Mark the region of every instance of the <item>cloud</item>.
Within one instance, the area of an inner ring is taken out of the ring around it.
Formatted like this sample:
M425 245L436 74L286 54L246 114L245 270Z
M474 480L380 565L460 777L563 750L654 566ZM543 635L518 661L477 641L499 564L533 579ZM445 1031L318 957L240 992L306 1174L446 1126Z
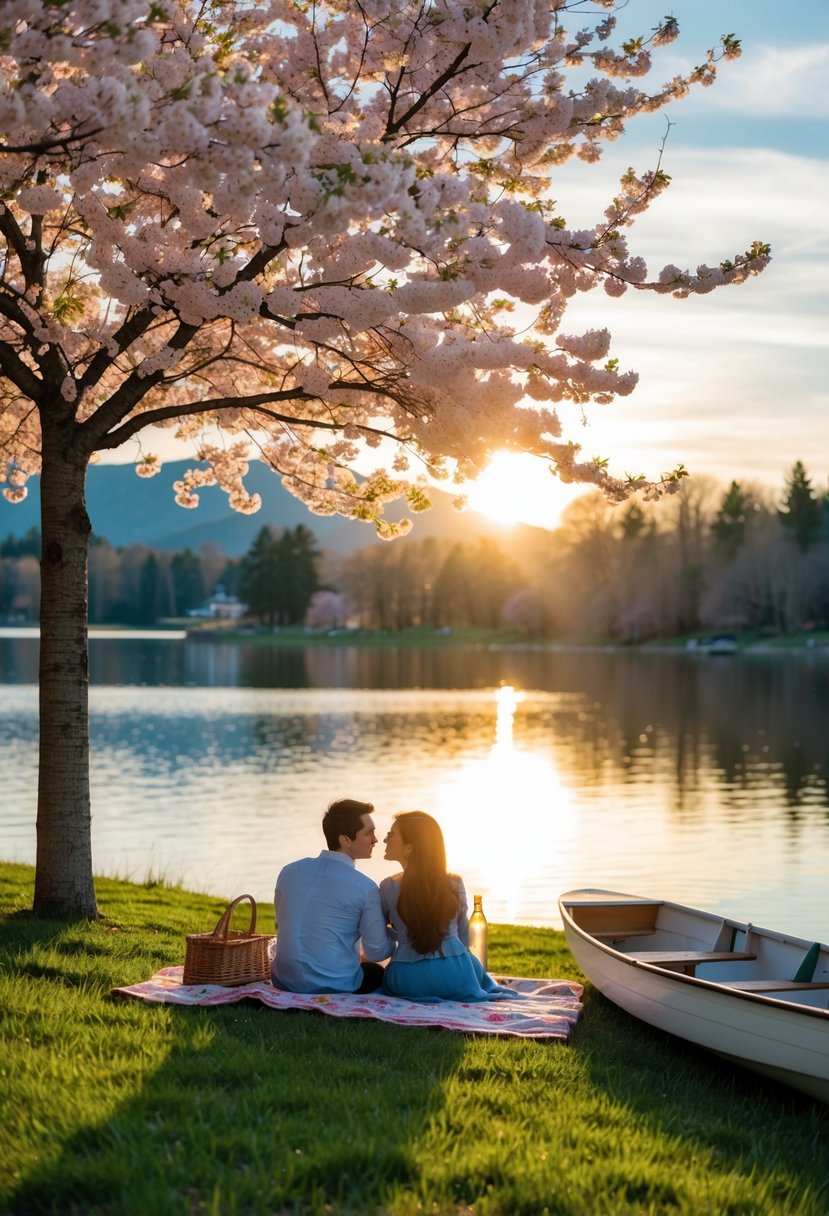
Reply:
M672 179L671 187L627 230L630 247L650 258L662 257L689 266L703 260L718 260L746 247L754 238L772 242L776 256L824 256L829 250L825 212L829 183L829 161L768 148L672 146L669 140L662 166ZM554 186L560 210L572 227L598 219L617 188L618 180L630 164L641 170L655 164L654 148L627 141L625 148L609 148L598 166L565 165Z
M600 290L572 301L563 325L569 333L606 324L613 334L611 354L641 374L636 392L606 408L589 408L587 429L579 433L567 409L560 410L566 429L590 451L609 457L613 470L657 474L682 460L694 473L709 472L721 479L757 479L778 487L796 459L813 460L816 482L824 479L829 450L829 394L825 388L829 342L829 249L824 202L829 193L829 162L772 148L707 148L669 145L665 166L673 179L670 190L629 230L630 249L646 258L653 274L667 261L693 269L700 262L714 263L740 250L756 237L771 242L774 260L763 274L743 285L683 301L636 291L611 302ZM647 149L629 145L611 149L599 168L563 170L556 192L562 212L575 227L599 214L619 171L631 164L647 165Z
M745 50L738 63L719 73L716 87L710 91L709 108L741 113L753 119L775 117L791 117L799 121L825 119L829 114L829 41L810 45L779 47L761 45Z

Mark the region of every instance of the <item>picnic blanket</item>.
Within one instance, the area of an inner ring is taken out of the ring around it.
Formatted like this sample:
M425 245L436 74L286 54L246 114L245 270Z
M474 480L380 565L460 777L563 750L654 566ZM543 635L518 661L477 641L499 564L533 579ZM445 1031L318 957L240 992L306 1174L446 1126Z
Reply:
M141 999L147 1002L194 1006L218 1006L254 998L272 1009L312 1011L338 1017L362 1017L408 1026L434 1026L470 1033L527 1038L566 1040L581 1011L582 986L572 981L495 976L497 983L515 990L517 997L483 1002L444 1002L440 1004L419 1003L381 994L329 994L307 995L281 991L268 982L258 982L236 987L213 985L182 985L182 966L173 966L162 969L145 982L112 989L113 996Z

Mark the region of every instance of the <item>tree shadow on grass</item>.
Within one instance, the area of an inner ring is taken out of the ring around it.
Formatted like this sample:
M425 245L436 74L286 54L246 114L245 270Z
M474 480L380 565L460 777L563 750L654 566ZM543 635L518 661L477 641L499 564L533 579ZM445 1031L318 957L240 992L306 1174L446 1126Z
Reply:
M59 1213L69 1216L113 1216L117 1213L173 1214L374 1211L386 1184L405 1186L416 1181L407 1146L421 1124L441 1103L442 1084L463 1052L463 1040L451 1034L299 1012L276 1012L251 1001L211 1010L115 1003L115 1015L134 1023L163 1021L171 1046L161 1066L143 1076L138 1093L97 1121L90 1118L63 1146L59 1159L48 1168L38 1168L16 1189L7 1210L20 1216Z
M0 1012L15 1111L1 1121L8 1133L20 1128L20 1148L8 1139L0 1154L8 1166L0 1186L0 1212L70 1216L266 1213L344 1211L374 1211L387 1186L407 1187L417 1172L410 1150L412 1138L443 1102L442 1088L465 1048L461 1036L420 1028L403 1028L366 1020L267 1009L257 1001L210 1009L153 1005L108 997L113 983L134 982L177 957L191 913L183 896L169 909L163 893L130 887L129 908L114 905L126 922L65 923L14 910L4 914L0 965L9 1004ZM136 901L146 904L134 926Z
M737 1201L727 1211L829 1213L829 1107L637 1020L618 1008L588 985L583 1017L575 1031L571 1048L581 1056L590 1082L615 1107L624 1111L627 1124L681 1145L675 1176L680 1177L684 1160L703 1153L721 1174L733 1174L736 1178L760 1180L771 1206L744 1209ZM677 1209L677 1193L659 1196L628 1191L627 1201L656 1203L655 1211Z
M39 1069L27 1091L42 1129L33 1134L27 1109L16 1114L28 1155L13 1175L22 1179L0 1209L21 1216L158 1216L326 1214L407 1216L419 1210L457 1215L472 1205L479 1216L601 1216L611 1213L752 1216L824 1216L829 1209L829 1118L825 1109L641 1024L586 987L585 1009L569 1045L472 1039L447 1032L264 1008L257 1002L205 1010L108 999L111 985L146 977L149 964L174 960L182 942L176 914L162 924L163 904L156 937L142 909L140 932L14 918L13 941L0 942L0 969L8 965L18 1038L15 1061ZM545 941L529 970L544 969Z

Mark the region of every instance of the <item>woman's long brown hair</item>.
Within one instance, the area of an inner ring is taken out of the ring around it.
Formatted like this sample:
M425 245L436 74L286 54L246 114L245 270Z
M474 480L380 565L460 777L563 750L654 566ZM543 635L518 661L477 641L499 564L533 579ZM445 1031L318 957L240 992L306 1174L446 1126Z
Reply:
M426 954L438 950L452 920L457 915L460 905L459 897L450 882L450 876L447 872L444 840L440 827L430 815L420 811L400 813L395 820L405 844L412 846L400 883L401 888L398 903L398 912L405 924L411 944L418 953Z

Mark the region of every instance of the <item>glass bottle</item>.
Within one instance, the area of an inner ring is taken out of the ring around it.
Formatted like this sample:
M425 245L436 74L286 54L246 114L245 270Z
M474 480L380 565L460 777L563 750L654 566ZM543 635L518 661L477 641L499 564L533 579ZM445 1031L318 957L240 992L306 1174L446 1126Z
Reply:
M469 950L478 960L484 969L487 970L487 922L483 912L481 895L473 895L474 905L472 914L469 919Z

